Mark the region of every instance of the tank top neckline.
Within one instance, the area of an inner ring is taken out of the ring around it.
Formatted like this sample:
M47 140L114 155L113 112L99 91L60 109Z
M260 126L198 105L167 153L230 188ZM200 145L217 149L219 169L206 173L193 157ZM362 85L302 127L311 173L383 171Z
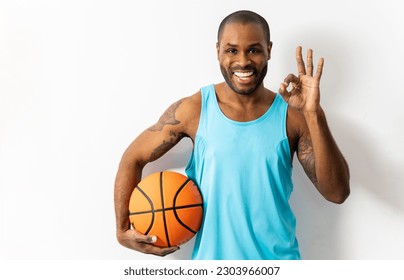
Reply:
M215 108L218 113L227 121L233 124L243 126L255 124L260 122L267 118L270 115L277 103L279 98L279 94L276 94L276 95L272 103L264 114L254 120L242 122L244 121L237 121L230 118L225 115L221 109L219 105L215 88L214 84L212 84L211 87L212 92L213 96L213 100L215 104Z

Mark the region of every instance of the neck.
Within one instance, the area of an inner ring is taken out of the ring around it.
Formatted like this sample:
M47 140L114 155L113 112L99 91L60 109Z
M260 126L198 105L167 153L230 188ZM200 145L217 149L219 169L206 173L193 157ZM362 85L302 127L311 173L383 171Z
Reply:
M272 103L276 95L276 94L261 86L255 91L248 95L244 95L236 93L229 87L224 83L215 85L215 88L218 104L220 108L224 115L233 120L242 122L249 121L256 119L263 115L267 111L269 107Z
M229 87L227 83L223 82L223 83L216 85L215 88L217 95L220 96L220 99L227 102L243 104L243 105L254 104L262 102L262 100L266 98L269 91L269 90L264 87L263 83L253 92L249 94L244 95L236 92L230 87Z

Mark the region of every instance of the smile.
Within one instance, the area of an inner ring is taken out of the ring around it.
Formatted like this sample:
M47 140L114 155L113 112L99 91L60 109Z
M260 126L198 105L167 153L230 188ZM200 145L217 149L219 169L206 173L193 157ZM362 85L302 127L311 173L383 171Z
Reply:
M248 80L252 75L253 77L254 72L252 71L248 72L234 72L233 74L237 77L242 80Z

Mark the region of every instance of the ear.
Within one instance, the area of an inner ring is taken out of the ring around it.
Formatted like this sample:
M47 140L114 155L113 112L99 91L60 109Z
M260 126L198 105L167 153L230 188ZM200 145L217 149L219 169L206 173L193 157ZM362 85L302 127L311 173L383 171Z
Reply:
M270 60L271 58L271 54L272 46L273 44L271 40L268 44L267 48L268 52L268 55L267 60Z
M216 44L216 46L217 58L219 59L220 46L218 41Z

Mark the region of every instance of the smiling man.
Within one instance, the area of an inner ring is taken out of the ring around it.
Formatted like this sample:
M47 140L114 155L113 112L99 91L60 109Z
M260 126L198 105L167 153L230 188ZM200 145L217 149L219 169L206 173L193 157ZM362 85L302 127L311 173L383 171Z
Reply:
M178 247L160 248L153 245L156 237L142 235L130 226L128 215L128 203L132 190L140 180L143 167L148 163L159 158L185 137L191 138L194 144L193 152L186 169L186 174L198 184L204 198L204 220L196 239L192 259L301 259L297 238L295 217L289 204L289 199L293 190L292 175L292 165L295 154L311 181L325 199L340 204L348 197L350 191L348 166L332 136L327 124L324 111L320 105L320 82L324 61L320 57L315 74L312 49L307 51L307 67L303 60L301 47L297 47L296 56L298 75L289 74L281 84L277 94L265 88L263 82L266 75L272 47L269 26L264 18L252 11L238 11L226 17L220 25L218 33L217 56L225 82L202 87L197 93L179 100L169 107L156 124L145 130L132 142L123 155L116 178L115 187L115 205L117 225L117 239L124 246L138 251L162 256L177 251Z

